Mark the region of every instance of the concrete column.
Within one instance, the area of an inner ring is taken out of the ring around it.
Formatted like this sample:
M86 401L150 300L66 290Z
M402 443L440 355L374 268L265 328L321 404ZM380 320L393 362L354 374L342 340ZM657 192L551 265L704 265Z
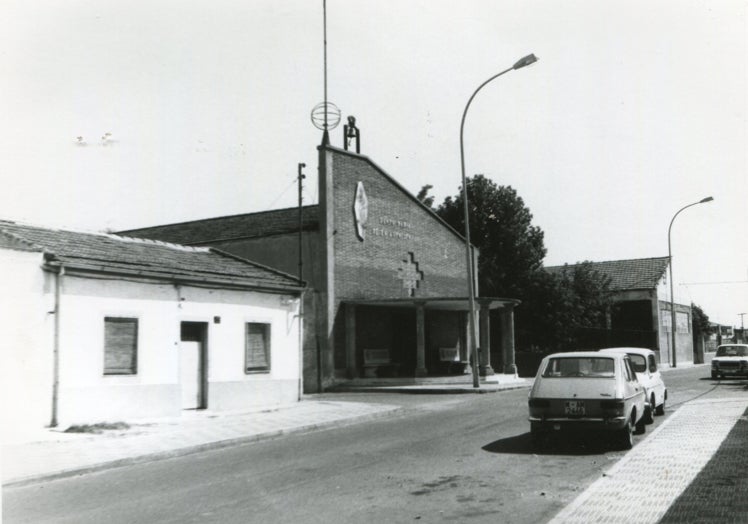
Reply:
M345 340L346 362L346 372L349 379L356 378L358 377L358 368L356 360L356 306L351 304L345 304Z
M416 362L415 377L424 377L428 375L428 372L425 365L425 302L416 302L416 340L417 344L416 349Z
M502 346L504 365L504 374L516 375L517 371L515 363L515 346L514 335L513 304L508 304L503 307L501 311L502 341Z
M479 374L482 376L489 376L495 374L491 366L490 357L490 327L489 308L490 302L483 302L479 301L480 305L479 318L479 347L480 357Z

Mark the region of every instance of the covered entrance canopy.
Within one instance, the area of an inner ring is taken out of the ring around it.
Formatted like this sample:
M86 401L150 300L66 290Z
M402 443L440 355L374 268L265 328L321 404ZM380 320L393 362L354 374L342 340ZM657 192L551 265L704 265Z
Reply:
M465 319L470 306L468 297L391 298L389 299L356 299L343 301L345 321L345 350L346 373L349 378L378 376L384 373L397 375L403 366L403 376L425 377L444 370L466 365L470 360L466 340L469 335ZM479 311L479 371L482 376L495 374L491 365L490 310L500 310L502 372L516 375L513 310L521 302L516 299L492 297L478 297L475 301Z

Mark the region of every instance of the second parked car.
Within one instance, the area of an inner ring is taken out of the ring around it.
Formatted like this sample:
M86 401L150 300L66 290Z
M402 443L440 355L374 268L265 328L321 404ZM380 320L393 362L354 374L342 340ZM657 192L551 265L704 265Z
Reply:
M600 352L607 353L623 353L627 354L636 373L639 381L646 390L645 420L648 424L654 421L653 415L664 415L665 411L665 405L667 398L667 390L657 365L657 361L655 352L645 348L623 347L601 349Z

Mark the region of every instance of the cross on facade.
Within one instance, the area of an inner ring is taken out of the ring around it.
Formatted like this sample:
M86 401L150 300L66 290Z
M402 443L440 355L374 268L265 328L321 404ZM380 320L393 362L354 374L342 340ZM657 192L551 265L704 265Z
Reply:
M418 286L419 281L423 280L423 272L418 270L418 263L414 261L414 254L410 251L407 258L402 261L402 265L397 270L398 273L396 278L400 279L402 282L403 288L407 290L409 297L413 297L415 290Z

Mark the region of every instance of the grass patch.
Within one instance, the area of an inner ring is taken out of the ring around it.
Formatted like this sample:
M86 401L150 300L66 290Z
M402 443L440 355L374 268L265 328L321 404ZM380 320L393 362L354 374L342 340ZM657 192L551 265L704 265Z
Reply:
M73 425L67 428L64 432L67 433L82 433L99 434L109 430L125 430L130 428L129 424L122 422L109 423L105 422L104 423Z

